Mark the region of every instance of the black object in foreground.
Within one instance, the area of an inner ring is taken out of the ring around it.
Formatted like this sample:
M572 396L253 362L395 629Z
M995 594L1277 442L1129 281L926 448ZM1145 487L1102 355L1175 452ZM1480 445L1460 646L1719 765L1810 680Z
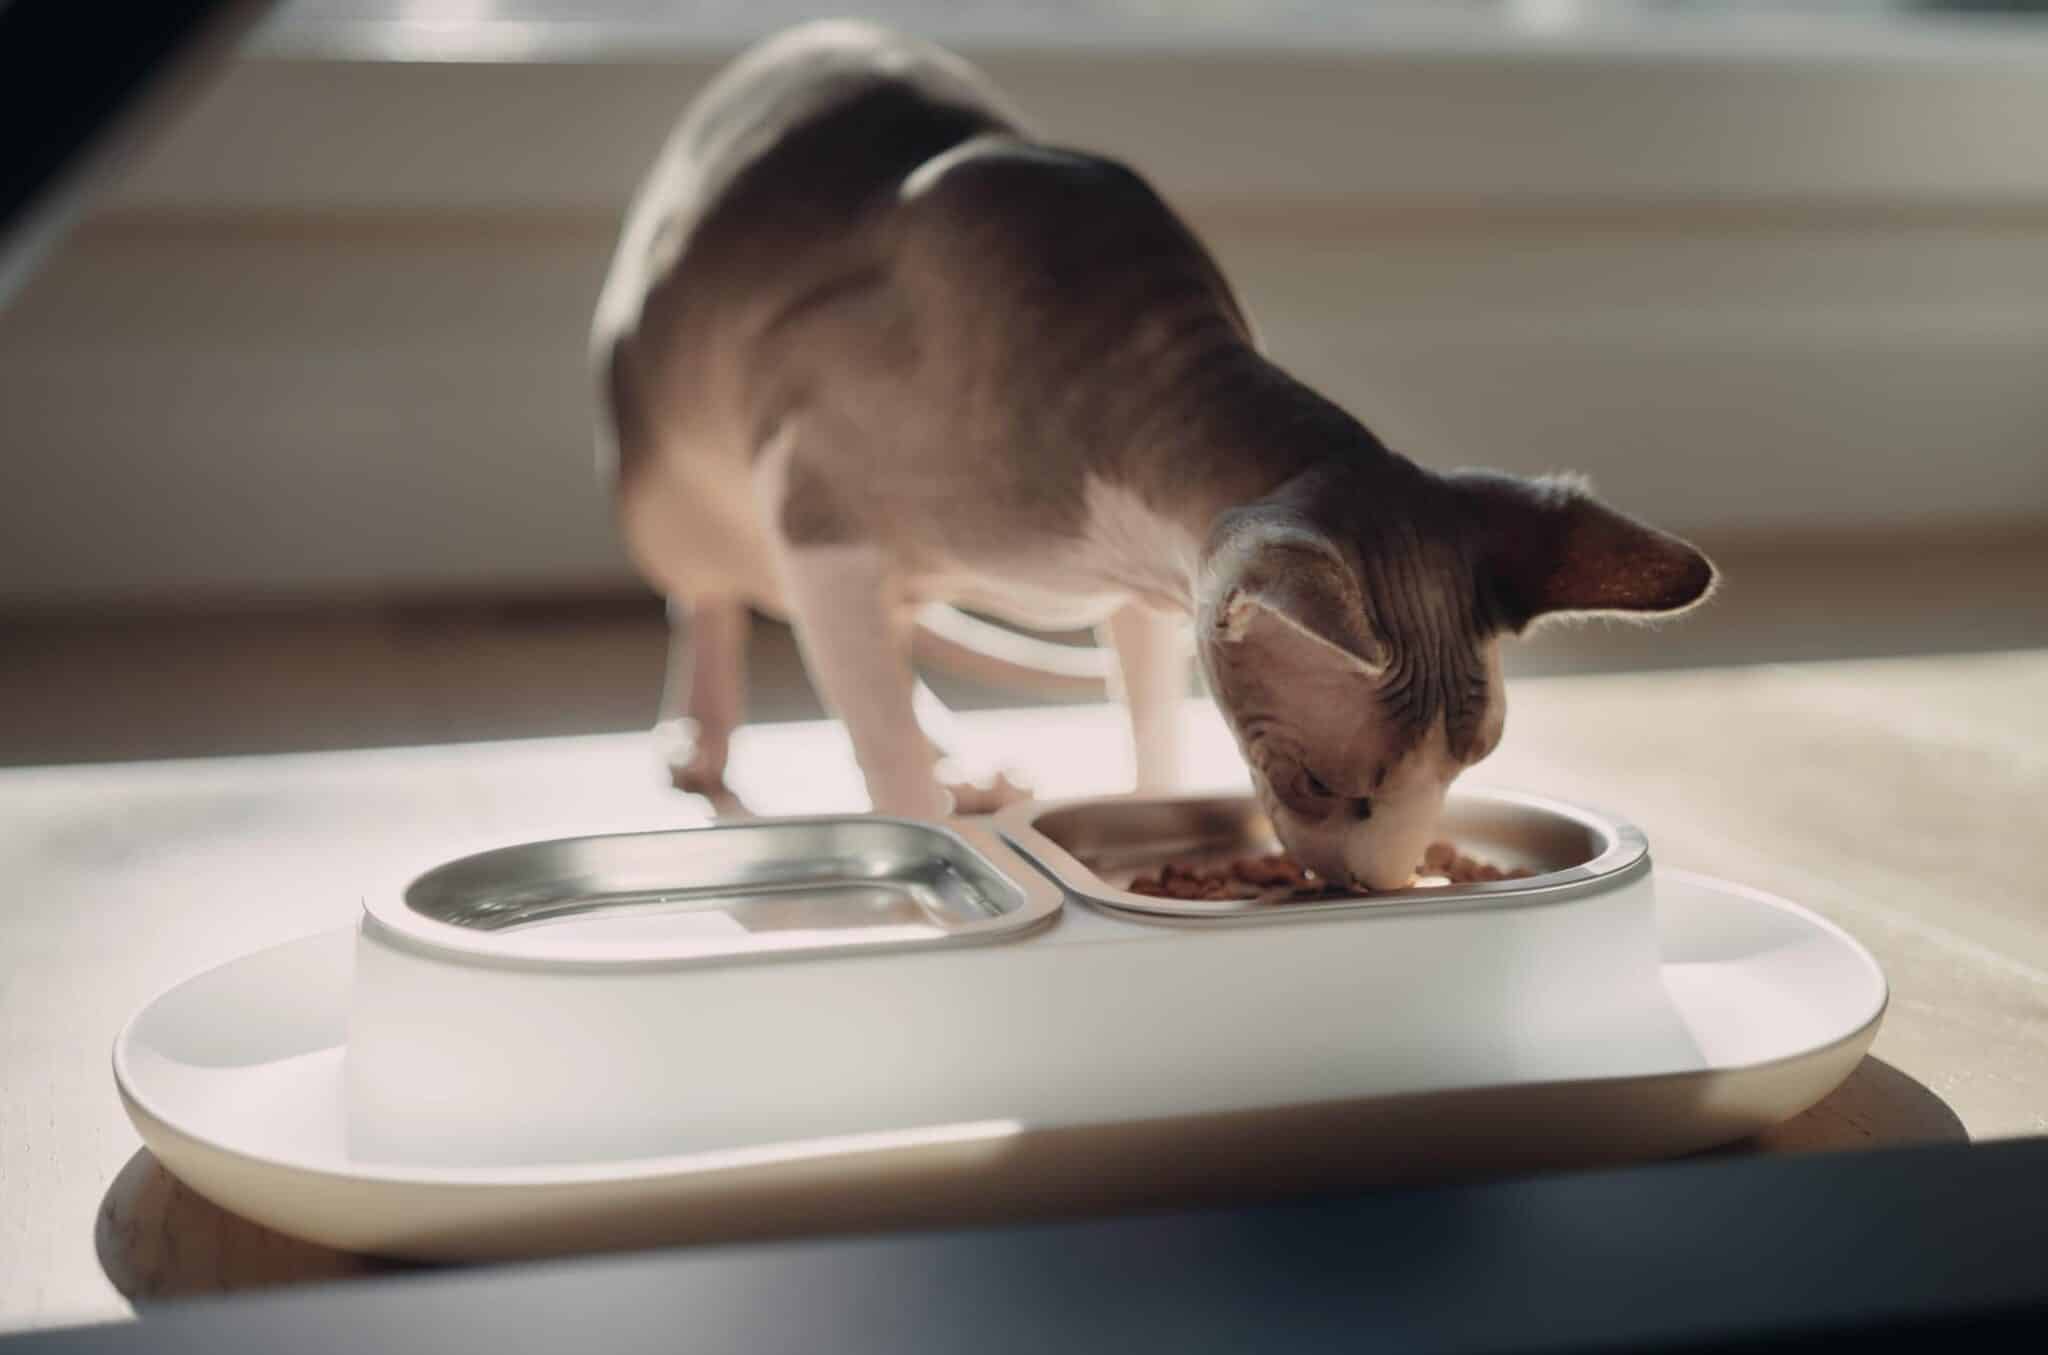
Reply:
M111 6L71 0L0 0L0 307L31 272L92 187L91 180L126 139L133 139L151 112L164 113L166 96L191 85L270 8L270 0L152 0Z
M1875 1335L1995 1337L2039 1349L2048 1313L2048 1138L1978 1146L1942 1146L1813 1156L1706 1160L1452 1188L1360 1194L1279 1205L1023 1226L751 1245L414 1275L255 1297L193 1301L151 1309L140 1323L0 1340L0 1355L16 1352L434 1351L505 1355L521 1352L832 1352L836 1355L951 1355L955 1352L1301 1351L1504 1352L1806 1349Z

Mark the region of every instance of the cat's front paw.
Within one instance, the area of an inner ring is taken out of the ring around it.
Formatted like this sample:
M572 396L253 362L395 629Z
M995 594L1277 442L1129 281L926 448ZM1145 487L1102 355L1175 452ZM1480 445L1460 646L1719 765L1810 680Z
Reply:
M946 781L945 788L952 799L952 812L956 817L992 814L1010 805L1030 800L1034 794L1029 784L1013 777L1009 772L998 771L992 777L970 781Z
M753 817L753 813L726 783L722 769L714 770L693 761L681 764L670 763L669 769L671 784L676 790L703 797L709 802L716 816L721 819Z
M706 798L719 818L752 818L752 813L727 784L725 777L728 755L727 745L723 741L703 739L691 721L666 722L658 731L671 784L676 790Z
M741 819L755 817L754 813L729 787L722 778L696 775L689 770L671 767L671 782L675 789L702 797L709 802L715 816L720 819Z

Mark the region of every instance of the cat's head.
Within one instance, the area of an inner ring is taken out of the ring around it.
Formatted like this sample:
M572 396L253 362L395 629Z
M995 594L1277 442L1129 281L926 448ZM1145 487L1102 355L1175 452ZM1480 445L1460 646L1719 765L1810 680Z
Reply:
M1380 890L1405 885L1429 841L1451 782L1499 743L1507 714L1498 644L1546 617L1599 614L1646 618L1679 612L1703 600L1715 582L1714 568L1696 548L1599 504L1577 481L1467 472L1438 476L1402 462L1397 473L1362 479L1338 473L1308 478L1220 520L1204 551L1199 584L1198 649L1207 680L1245 755L1257 795L1291 855L1326 879Z

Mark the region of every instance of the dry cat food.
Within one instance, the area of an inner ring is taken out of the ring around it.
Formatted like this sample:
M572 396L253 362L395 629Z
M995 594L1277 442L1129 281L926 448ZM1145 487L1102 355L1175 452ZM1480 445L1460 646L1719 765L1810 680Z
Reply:
M1242 857L1209 866L1170 861L1153 873L1138 875L1127 888L1134 894L1185 900L1257 899L1277 895L1290 899L1345 897L1352 892L1327 885L1284 854ZM1535 873L1522 868L1507 870L1462 854L1448 841L1430 844L1417 871L1419 885L1465 884L1529 878Z

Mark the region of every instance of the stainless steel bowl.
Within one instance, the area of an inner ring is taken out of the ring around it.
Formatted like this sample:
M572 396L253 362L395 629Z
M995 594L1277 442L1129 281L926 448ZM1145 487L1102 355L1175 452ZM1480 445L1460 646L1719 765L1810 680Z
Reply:
M1609 814L1557 801L1506 791L1471 789L1452 794L1438 833L1468 853L1505 868L1535 871L1531 878L1472 884L1425 886L1338 898L1295 900L1180 900L1130 892L1131 879L1171 861L1204 861L1279 851L1271 823L1248 795L1118 796L1015 805L996 818L1002 835L1076 899L1135 918L1167 922L1280 922L1333 913L1439 911L1555 904L1617 887L1650 871L1647 839L1637 828Z
M364 928L381 940L461 961L580 966L661 966L687 961L730 962L865 950L959 945L1016 938L1049 921L1060 909L1060 893L1020 864L985 824L960 823L947 827L864 815L750 822L664 832L598 836L519 844L454 860L366 899Z

